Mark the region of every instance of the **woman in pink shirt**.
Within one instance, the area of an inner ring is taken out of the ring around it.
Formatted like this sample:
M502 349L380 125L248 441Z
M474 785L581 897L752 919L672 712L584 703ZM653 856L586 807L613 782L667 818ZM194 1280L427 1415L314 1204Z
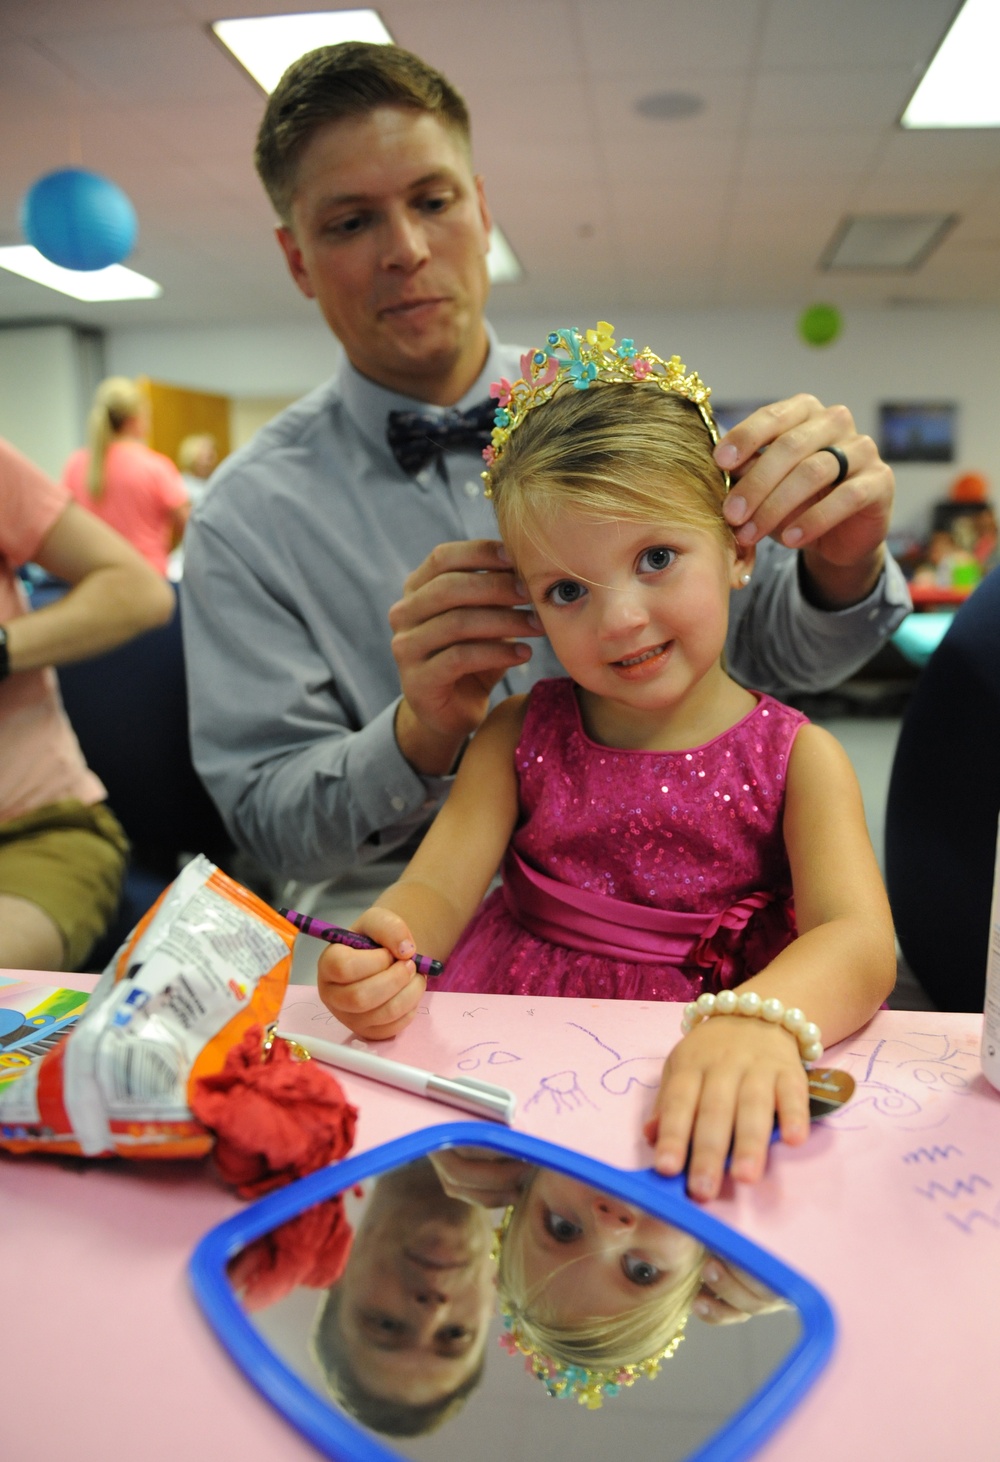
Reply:
M99 385L88 421L88 445L71 454L64 470L63 482L76 501L119 532L162 574L166 575L168 555L182 537L190 510L189 496L177 467L163 454L153 451L145 443L148 427L148 411L145 400L135 383L125 377L110 377Z
M53 667L96 655L170 618L175 606L172 590L123 539L85 512L10 444L0 439L0 968L77 969L115 911L128 846L121 828L105 804L105 788L87 766L62 707ZM17 573L19 566L34 561L72 587L58 600L30 613Z

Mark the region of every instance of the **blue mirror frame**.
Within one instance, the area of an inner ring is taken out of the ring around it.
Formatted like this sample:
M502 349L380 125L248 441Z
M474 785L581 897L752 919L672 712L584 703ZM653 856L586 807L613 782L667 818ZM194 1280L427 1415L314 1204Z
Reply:
M796 1405L828 1361L835 1339L835 1321L829 1302L813 1284L770 1253L691 1202L684 1190L684 1176L665 1178L651 1169L626 1171L528 1135L479 1122L458 1122L430 1126L332 1165L256 1202L210 1231L198 1244L188 1268L196 1298L217 1336L246 1376L319 1451L337 1462L399 1462L400 1455L344 1415L333 1410L271 1350L242 1310L227 1277L227 1264L244 1247L306 1209L365 1180L449 1145L488 1147L538 1165L545 1165L644 1208L655 1216L686 1229L714 1253L747 1270L798 1309L802 1334L765 1384L711 1438L690 1455L687 1462L739 1462L751 1456Z

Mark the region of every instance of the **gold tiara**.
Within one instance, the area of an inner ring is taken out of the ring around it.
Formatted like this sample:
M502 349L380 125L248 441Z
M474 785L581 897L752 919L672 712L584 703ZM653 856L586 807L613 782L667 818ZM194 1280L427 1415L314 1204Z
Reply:
M672 1358L684 1338L686 1318L681 1320L677 1331L667 1344L655 1354L639 1362L605 1370L595 1369L575 1364L558 1364L528 1339L516 1315L507 1305L501 1302L501 1315L504 1331L499 1338L500 1345L511 1355L520 1354L525 1357L525 1369L542 1383L549 1396L558 1399L572 1399L592 1410L601 1408L605 1399L617 1395L641 1378L654 1379L659 1374L662 1362Z
M482 453L488 468L482 475L486 484L486 496L490 495L489 470L497 464L511 436L531 411L548 401L567 383L582 391L596 384L654 384L664 391L680 395L697 407L714 444L719 441L719 432L709 404L710 391L695 371L688 373L684 364L676 354L665 361L648 347L639 350L630 337L616 343L613 325L600 320L594 328L581 332L575 328L553 330L544 346L521 356L522 377L511 384L505 377L491 385L490 393L498 402L490 444Z

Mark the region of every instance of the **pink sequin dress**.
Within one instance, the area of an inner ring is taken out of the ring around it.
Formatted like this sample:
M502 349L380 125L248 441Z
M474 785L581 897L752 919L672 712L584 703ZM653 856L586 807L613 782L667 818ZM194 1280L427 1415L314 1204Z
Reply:
M504 864L504 884L487 897L463 933L434 988L457 991L650 1000L684 1000L739 983L764 967L795 935L790 872L782 832L786 768L792 743L806 717L764 694L738 724L703 746L680 752L618 750L595 743L585 733L572 681L552 678L533 687L515 754L520 798L519 821Z

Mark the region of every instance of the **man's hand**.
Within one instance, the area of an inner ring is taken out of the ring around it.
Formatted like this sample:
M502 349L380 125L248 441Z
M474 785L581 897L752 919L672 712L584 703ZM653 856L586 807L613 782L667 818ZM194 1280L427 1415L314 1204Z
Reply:
M799 395L758 410L731 430L715 448L715 461L734 476L724 513L741 543L752 544L769 535L789 547L802 550L813 599L822 608L838 609L861 601L874 587L882 570L895 482L871 438L857 433L852 415L845 406L825 407L811 395ZM823 448L834 446L846 455L849 470L843 482L833 487L840 468L837 459Z
M388 621L393 632L392 649L399 671L403 695L396 721L396 739L405 758L421 773L443 775L450 771L465 739L477 729L488 711L490 692L507 671L530 658L530 648L516 641L523 636L540 636L543 632L533 612L514 608L528 601L523 586L518 583L502 545L489 539L440 544L405 581L403 598L391 607Z

